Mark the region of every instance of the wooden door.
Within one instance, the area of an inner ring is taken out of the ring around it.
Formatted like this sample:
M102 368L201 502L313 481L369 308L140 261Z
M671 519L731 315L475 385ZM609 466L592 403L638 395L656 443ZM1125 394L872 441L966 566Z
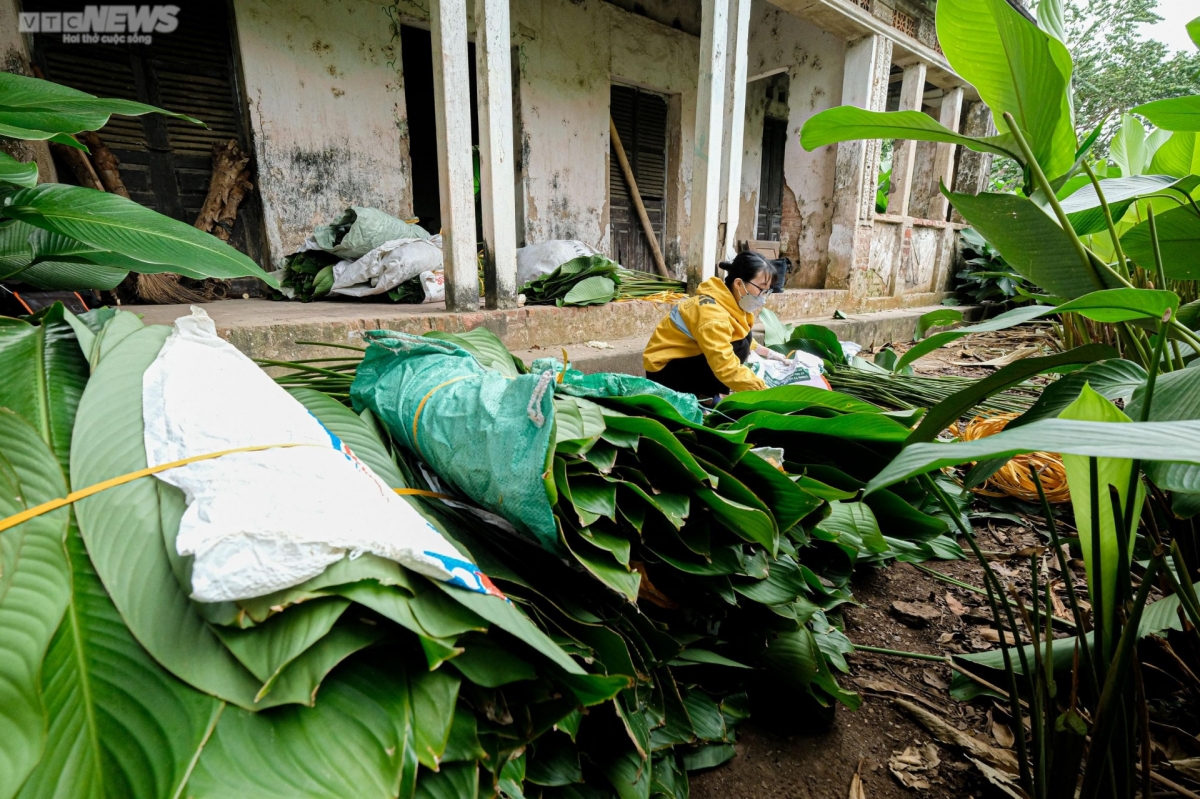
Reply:
M768 118L764 120L759 197L757 220L757 240L779 242L782 217L783 163L787 134L787 121Z
M613 85L611 91L610 112L629 161L644 205L661 249L665 249L667 118L667 102L663 96L632 87ZM627 268L656 273L652 251L646 238L622 169L614 149L610 153L609 200L612 258Z

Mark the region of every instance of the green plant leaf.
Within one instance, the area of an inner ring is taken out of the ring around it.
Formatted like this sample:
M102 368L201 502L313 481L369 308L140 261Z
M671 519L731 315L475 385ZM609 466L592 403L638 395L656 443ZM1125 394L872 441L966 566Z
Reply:
M1181 178L1200 173L1200 133L1181 131L1170 134L1168 139L1162 143L1151 159L1150 172L1170 175Z
M1147 373L1139 364L1125 359L1114 358L1098 361L1060 378L1043 389L1038 398L1030 409L1006 426L1010 429L1042 419L1055 418L1079 396L1085 383L1102 396L1110 400L1123 399L1127 404L1137 389L1146 383ZM1159 381L1167 375L1161 375Z
M951 424L986 398L1005 390L1047 370L1070 364L1089 363L1117 356L1117 352L1110 346L1093 344L1048 356L1026 358L1005 366L993 374L970 385L940 402L928 411L921 423L907 439L907 443L926 442L934 440ZM1158 292L1162 294L1170 294L1177 303L1178 299L1172 292ZM1097 292L1084 298L1112 292Z
M1167 277L1177 280L1191 280L1200 279L1200 262L1196 257L1200 242L1200 219L1190 207L1175 207L1156 215L1155 221L1163 264ZM1121 237L1121 243L1127 255L1144 268L1153 271L1155 267L1153 247L1149 229L1149 221L1145 220L1132 228Z
M1089 457L1063 453L1062 458L1070 489L1072 506L1088 576L1088 584L1094 608L1099 608L1099 616L1106 632L1110 634L1118 570L1116 565L1119 557L1132 558L1132 539L1127 553L1119 554L1117 524L1124 522L1114 519L1114 507L1109 499L1110 487L1116 489L1122 510L1131 501L1135 503L1133 519L1139 518L1144 495L1144 485L1138 481L1136 496L1132 501L1128 494L1132 460L1127 458L1096 458L1099 480L1100 542L1102 565L1098 573L1092 538L1091 492ZM1131 423L1129 417L1089 387L1084 386L1078 399L1060 413L1059 419L1106 423ZM1103 585L1103 606L1097 600L1097 581ZM1110 435L1120 438L1124 434L1115 430Z
M1121 124L1110 143L1110 156L1116 163L1125 179L1143 175L1149 159L1146 149L1146 131L1140 120L1130 114L1126 113L1121 115ZM1091 185L1085 174L1081 185ZM1104 196L1109 197L1108 187L1104 187ZM1110 202L1117 200L1115 196L1110 198Z
M361 660L341 668L324 683L315 707L291 707L256 713L227 707L200 757L184 795L198 799L290 799L301 796L316 799L341 799L348 796L389 799L398 795L411 796L417 776L414 735L427 721L414 719L414 705L402 663L394 660L385 664Z
M806 626L794 631L781 633L769 641L761 659L769 675L785 690L798 696L807 690L821 704L827 706L830 698L841 702L853 711L862 703L859 695L840 689L814 639L812 632Z
M1076 140L1069 100L1069 85L1072 68L1070 55L1065 45L1040 29L1003 0L942 0L936 8L936 24L939 43L957 74L977 89L994 114L998 131L1008 133L1002 114L1009 111L1028 140L1034 156L1048 177L1054 179L1066 173L1075 161Z
M449 662L471 682L477 685L492 688L523 680L531 680L537 678L537 672L529 662L488 638L477 636L472 636L461 642L465 651Z
M1158 100L1134 107L1131 112L1143 115L1154 125L1164 130L1196 132L1200 130L1200 95L1188 95L1179 97Z
M901 443L909 436L909 430L901 424L890 418L879 413L849 413L829 418L806 416L790 416L762 411L755 411L730 424L732 428L739 429L781 431L815 434L865 442Z
M256 707L255 700L262 683L237 661L210 630L177 581L163 544L162 521L154 478L135 481L79 501L75 506L81 532L96 570L131 632L155 659L176 676L199 689L247 708L270 706L278 697L270 696ZM158 326L142 328L126 337L99 363L80 402L71 454L71 479L74 486L87 486L146 467L141 404L142 375L156 356L171 328Z
M616 293L616 284L611 278L600 275L593 275L582 280L575 284L559 302L560 305L577 306L595 305L604 304L611 301Z
M24 187L31 187L37 184L38 174L37 164L33 162L20 162L7 153L0 152L0 183L6 182Z
M70 598L69 574L64 547L70 510L64 508L35 518L0 533L0 629L6 631L0 639L0 741L0 798L11 799L36 765L46 744L47 718L41 690L42 662ZM66 481L53 453L34 428L12 411L0 406L0 519L67 494Z
M985 152L1020 160L1020 151L1014 139L1009 135L975 138L953 132L928 115L917 111L878 112L851 106L839 106L821 112L809 118L801 129L801 144L808 151L834 143L864 139L901 139L958 144L979 152Z
M14 279L28 284L36 289L51 291L113 290L130 274L128 270L103 265L48 261L34 264L14 275Z
M844 539L857 550L864 550L875 553L887 552L888 546L881 533L878 522L870 507L861 502L843 502L831 501L830 505L831 511L830 515L819 523L820 529Z
M759 316L764 328L764 345L770 348L782 347L790 335L790 326L785 326L776 314L768 308L762 308Z
M1200 421L1130 423L1132 427L1122 428L1122 436L1114 437L1111 423L1059 419L1046 419L973 441L948 444L920 443L909 445L866 486L865 494L917 475L946 466L1039 451L1088 456L1139 459L1145 461L1177 461L1200 464Z
M515 359L496 334L484 327L479 327L458 334L441 331L433 331L423 334L426 337L449 341L456 344L469 352L483 367L497 371L507 377L514 378L523 372L517 365L519 359Z
M283 669L331 630L334 624L350 604L348 600L332 597L304 602L277 615L263 623L247 629L215 627L214 631L234 656L264 684L273 681Z
M73 329L65 318L62 304L55 304L43 315L36 326L20 320L0 316L0 407L9 408L31 425L51 448L65 472L67 467L77 408L88 378L88 366L80 349Z
M35 226L79 240L100 250L111 251L141 261L138 272L175 272L197 279L212 278L257 277L273 288L278 288L277 279L262 270L246 256L218 239L187 224L162 215L118 195L75 186L44 184L21 190L6 198L5 215Z
M1132 288L1119 288L1093 292L1058 306L1056 310L1060 313L1075 312L1092 320L1108 323L1147 318L1161 320L1168 309L1173 312L1178 308L1179 298L1175 291Z
M200 121L191 117L134 101L121 99L101 98L49 81L5 72L0 78L0 121L11 117L11 124L44 129L62 133L76 133L86 130L98 130L106 124L110 115L138 116L148 113L159 113L201 125Z
M1144 175L1139 173L1131 175L1123 170L1127 177L1105 179L1099 181L1104 197L1109 205L1115 222L1119 222L1131 203L1139 196L1161 191L1180 182L1178 178L1165 175ZM1084 235L1105 231L1107 226L1100 200L1093 185L1089 182L1060 202L1077 234Z
M961 311L951 308L942 308L922 315L918 320L914 336L914 342L922 339L930 328L944 326L963 321L963 315Z
M480 786L478 763L457 763L448 765L438 772L422 772L416 790L416 799L478 799Z
M904 354L896 364L895 370L898 371L926 354L962 337L977 332L989 332L1006 329L1029 321L1053 310L1051 307L1034 305L1020 307L1004 313L984 322L952 330L935 333L917 343Z
M1189 368L1158 375L1149 420L1156 422L1192 420L1200 418L1200 368ZM1145 472L1157 486L1163 489L1178 492L1200 492L1200 466L1186 463L1154 462L1145 464ZM1136 389L1126 407L1126 413L1132 418L1141 418L1146 392L1144 384Z
M880 413L878 407L850 395L810 386L787 385L763 390L737 392L726 397L718 406L718 410L725 413L737 411L771 411L777 413L788 413L811 407L822 407L844 412L867 413Z
M384 444L364 420L347 407L321 392L305 388L289 388L289 393L295 398L333 434L350 447L351 451L374 471L390 488L407 487L404 479Z
M975 195L953 193L943 187L943 191L966 221L1000 252L1006 262L1023 277L1053 295L1069 298L1075 298L1099 289L1119 287L1115 277L1103 274L1095 263L1085 268L1067 233L1049 216L1031 200L1012 194L983 193Z

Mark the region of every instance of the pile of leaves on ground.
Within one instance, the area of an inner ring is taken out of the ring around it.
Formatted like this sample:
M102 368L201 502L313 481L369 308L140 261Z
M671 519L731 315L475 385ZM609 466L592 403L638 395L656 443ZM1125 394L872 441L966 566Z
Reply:
M627 269L599 254L571 259L551 272L528 283L521 289L528 305L555 304L560 307L567 306L601 305L619 299L638 299L666 293L685 291L684 282Z
M3 714L0 718L0 796L40 796L63 786L130 796L259 797L687 796L687 773L732 758L736 726L751 712L815 719L838 701L854 708L859 700L836 683L850 645L838 628L851 572L860 563L959 555L944 519L927 514L924 497L905 482L857 503L857 488L894 455L907 432L904 421L832 392L740 395L706 425L685 423L656 402L558 399L553 479L566 559L514 534L468 497L414 499L429 521L484 569L510 600L455 589L369 555L338 562L317 578L266 597L209 605L190 599L190 560L177 556L173 541L186 503L180 491L145 475L96 492L92 487L146 469L141 406L142 376L171 330L107 308L75 318L58 306L31 320L0 319L0 527ZM398 445L369 412L356 413L313 381L291 380L293 395L390 485L447 494L449 481ZM18 514L64 496L72 501L24 521ZM782 469L751 449L784 446Z

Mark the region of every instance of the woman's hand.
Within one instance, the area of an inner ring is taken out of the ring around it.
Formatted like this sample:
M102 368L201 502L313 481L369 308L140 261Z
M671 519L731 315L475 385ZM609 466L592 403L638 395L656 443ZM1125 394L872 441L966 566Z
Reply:
M762 345L757 345L754 352L760 357L769 360L784 362L788 361L788 358L784 355L768 348Z

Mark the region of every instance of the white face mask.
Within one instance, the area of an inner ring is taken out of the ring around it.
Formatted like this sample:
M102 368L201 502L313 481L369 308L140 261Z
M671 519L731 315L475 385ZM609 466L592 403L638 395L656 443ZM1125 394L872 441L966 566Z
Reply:
M755 295L750 294L747 289L747 293L742 296L738 301L738 306L745 312L753 314L758 312L765 306L766 300L766 293Z

